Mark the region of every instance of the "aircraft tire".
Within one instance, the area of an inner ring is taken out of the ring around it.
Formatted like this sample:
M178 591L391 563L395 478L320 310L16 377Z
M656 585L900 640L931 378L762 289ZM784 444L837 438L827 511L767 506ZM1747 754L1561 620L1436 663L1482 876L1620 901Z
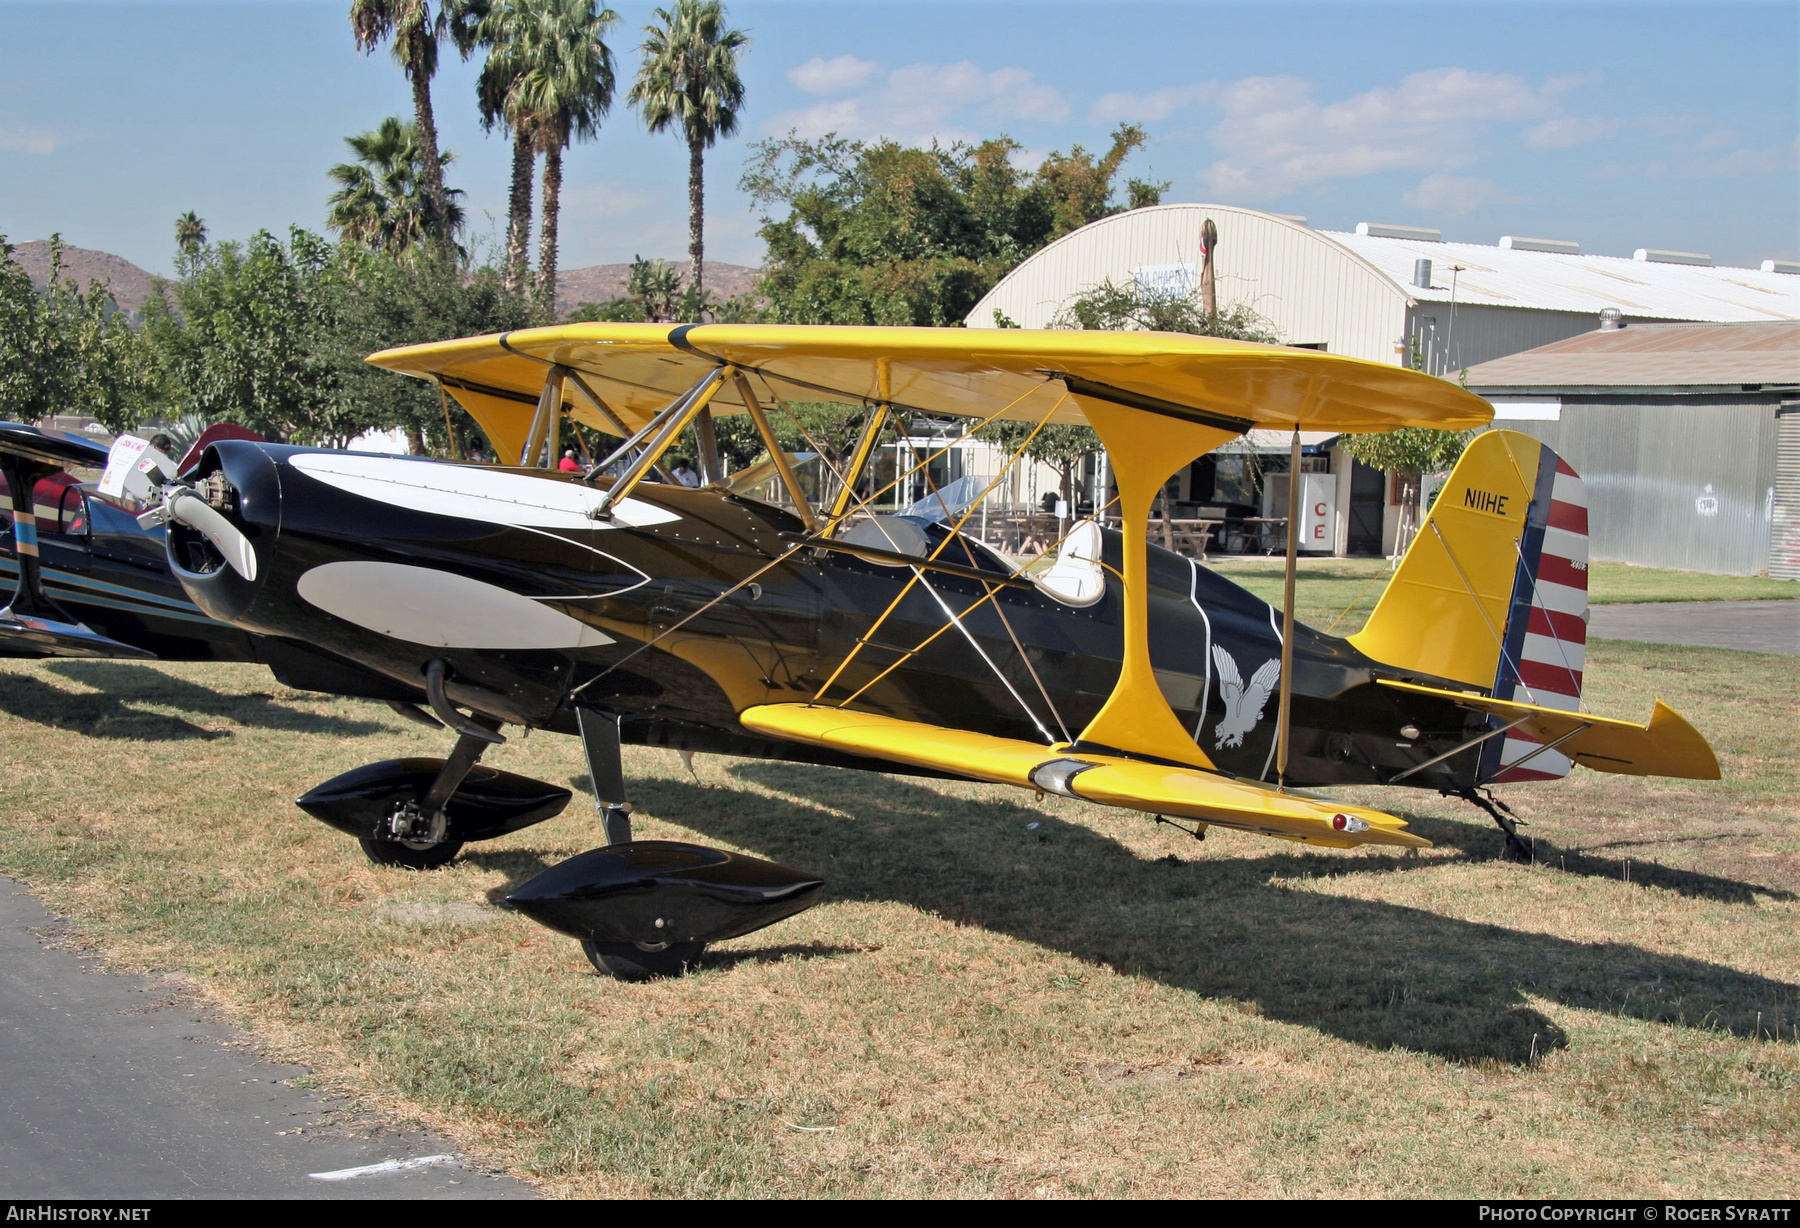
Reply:
M599 973L621 981L641 982L659 978L680 976L696 962L706 944L698 942L673 943L658 951L647 951L630 943L597 943L585 939L581 944L584 954Z
M448 863L458 855L464 843L459 840L446 840L426 848L413 848L401 842L360 838L359 842L367 857L376 864L419 870L436 869Z

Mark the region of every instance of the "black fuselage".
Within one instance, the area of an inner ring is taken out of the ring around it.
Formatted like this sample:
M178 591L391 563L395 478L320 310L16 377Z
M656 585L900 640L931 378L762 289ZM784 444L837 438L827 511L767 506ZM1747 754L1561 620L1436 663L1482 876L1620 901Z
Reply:
M1089 606L1069 606L1031 585L932 570L796 544L805 527L791 512L725 491L643 483L631 499L661 515L661 523L542 528L421 506L323 481L289 462L304 450L227 441L202 463L230 480L229 514L254 543L261 565L254 582L235 574L198 535L175 527L168 536L171 567L203 611L248 631L308 643L420 695L429 661L447 662L450 699L499 720L573 733L576 705L619 713L626 740L699 751L844 764L829 752L749 734L736 717L751 705L820 699L920 722L1045 743L1075 739L1112 690L1121 662L1120 536L1105 534L1106 592ZM1204 565L1151 545L1151 660L1170 706L1221 770L1250 779L1272 778L1277 707L1264 666L1281 658L1280 613ZM1484 724L1453 705L1376 686L1378 677L1442 684L1441 680L1381 666L1341 639L1298 626L1293 657L1293 738L1288 781L1298 785L1375 784L1451 749ZM423 642L428 636L384 634L384 602L409 627L425 619L402 577L440 574L521 596L595 630L603 643L556 647ZM302 578L346 561L380 565L366 574L397 577L390 592L352 594L361 621L351 621L302 596ZM1454 789L1473 784L1477 752L1470 749L1407 779L1406 784ZM958 538L937 559L1005 581L1013 569L984 546ZM454 487L469 467L392 458L390 466L434 466L431 482ZM519 469L534 483L579 483L578 475ZM937 524L922 527L934 547L949 533Z

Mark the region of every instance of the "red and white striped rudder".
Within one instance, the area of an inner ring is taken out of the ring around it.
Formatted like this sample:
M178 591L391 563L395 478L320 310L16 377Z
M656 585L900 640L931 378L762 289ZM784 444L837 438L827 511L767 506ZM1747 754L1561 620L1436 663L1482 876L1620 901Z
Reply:
M1519 545L1519 563L1492 694L1498 698L1572 711L1580 708L1588 613L1588 537L1586 492L1578 473L1547 447L1542 447L1532 503ZM1483 783L1546 780L1567 776L1572 760L1518 730L1490 741L1484 749L1478 777Z

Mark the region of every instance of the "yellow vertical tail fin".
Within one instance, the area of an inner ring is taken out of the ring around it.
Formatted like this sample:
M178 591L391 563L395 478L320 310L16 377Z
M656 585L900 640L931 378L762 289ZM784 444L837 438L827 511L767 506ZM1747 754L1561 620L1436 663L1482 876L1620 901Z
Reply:
M1349 640L1362 652L1382 663L1479 687L1496 698L1571 710L1579 707L1585 652L1587 609L1587 519L1585 490L1577 473L1548 448L1519 432L1495 430L1476 436L1454 468L1366 626ZM1539 779L1566 775L1570 760L1518 733L1491 742L1479 772L1483 780Z

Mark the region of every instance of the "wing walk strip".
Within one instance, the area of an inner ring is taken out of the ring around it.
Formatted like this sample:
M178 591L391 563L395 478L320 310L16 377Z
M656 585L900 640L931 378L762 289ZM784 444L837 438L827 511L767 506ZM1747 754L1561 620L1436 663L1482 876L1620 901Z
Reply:
M1381 811L1339 803L1311 794L1274 788L1209 772L1102 754L1068 753L1065 746L1049 746L827 706L786 703L750 707L739 716L744 727L758 733L912 766L947 771L973 779L1040 791L1054 791L1097 804L1191 819L1210 824L1334 847L1373 844L1429 848L1430 842L1406 831L1406 821Z

